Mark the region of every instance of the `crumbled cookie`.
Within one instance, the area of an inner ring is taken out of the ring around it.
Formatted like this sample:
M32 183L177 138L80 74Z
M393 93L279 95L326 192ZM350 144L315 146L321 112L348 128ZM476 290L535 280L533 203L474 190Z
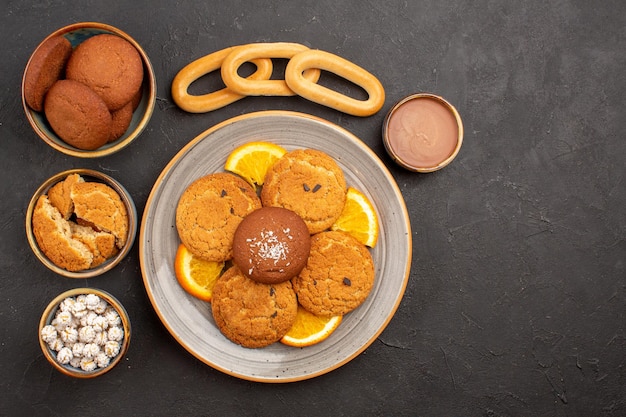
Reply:
M38 245L44 254L56 265L69 271L75 272L95 267L115 256L126 243L128 231L128 217L126 208L115 190L103 183L87 182L78 174L70 174L63 180L52 186L46 195L40 196L33 211L32 228Z
M94 225L98 230L105 231L114 235L116 240L116 246L121 249L126 243L129 225L127 210L118 193L106 184L95 182L80 182L73 185L71 189L71 198L74 204L74 212L77 218L81 219Z
M116 245L116 239L114 235L110 233L95 230L91 227L80 225L76 223L70 222L70 230L73 238L85 244L93 255L93 259L90 265L90 269L103 263L108 259L116 255L119 251Z
M48 190L47 195L51 204L59 210L64 219L69 219L73 213L74 209L74 205L71 196L71 190L73 185L79 182L84 182L84 179L78 174L69 174L64 180L57 183Z
M33 232L39 247L44 254L56 265L69 271L78 271L90 268L93 260L93 254L85 244L73 238L70 224L50 202L46 195L40 196L33 211L32 222Z

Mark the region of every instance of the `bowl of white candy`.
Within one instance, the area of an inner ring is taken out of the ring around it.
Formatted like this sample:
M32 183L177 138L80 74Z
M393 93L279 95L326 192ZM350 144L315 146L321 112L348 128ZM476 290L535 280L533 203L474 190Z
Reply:
M102 290L91 288L75 288L62 293L49 303L42 315L39 326L39 339L41 348L46 358L54 368L67 375L79 378L92 378L108 372L121 360L128 348L130 342L131 330L128 314L120 302L112 295Z

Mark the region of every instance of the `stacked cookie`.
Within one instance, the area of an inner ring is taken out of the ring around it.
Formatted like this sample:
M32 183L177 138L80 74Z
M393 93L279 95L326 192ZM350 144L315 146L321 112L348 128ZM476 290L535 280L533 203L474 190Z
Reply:
M51 128L61 139L70 145L83 150L93 150L122 137L130 125L133 113L139 104L142 93L141 88L144 74L141 56L132 44L116 35L105 33L88 38L74 49L68 39L62 36L57 36L47 39L34 53L25 72L24 79L24 100L29 107L36 111L44 113Z
M271 166L264 178L264 184L259 197L251 185L232 173L215 173L196 180L183 193L177 206L176 223L181 241L194 255L207 260L230 262L230 266L213 287L211 307L216 325L227 338L244 347L255 348L267 346L281 339L293 325L299 305L316 315L325 316L344 315L356 308L367 298L373 286L375 274L372 257L366 247L347 233L329 230L341 214L346 200L347 185L342 170L330 156L318 150L298 149L287 153Z

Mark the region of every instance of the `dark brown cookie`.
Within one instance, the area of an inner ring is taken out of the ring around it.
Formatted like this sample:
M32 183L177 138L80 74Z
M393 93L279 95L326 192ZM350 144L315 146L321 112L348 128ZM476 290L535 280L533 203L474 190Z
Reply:
M253 211L261 207L260 201L251 185L239 177L229 173L214 173L197 179L186 188L178 202L176 213L176 226L180 239L190 252L199 257L207 260L221 262L232 258L233 239L236 230L243 218Z
M327 231L312 236L310 254L306 267L292 280L300 305L314 314L324 316L344 315L359 306L368 296L373 286L375 276L373 260L367 248L351 236L343 232L335 231Z
M131 123L133 115L133 104L134 103L130 102L121 108L115 111L111 112L112 117L112 121L111 136L108 142L112 142L120 138L125 134L129 127Z
M269 284L287 281L300 272L305 265L310 252L310 236L306 224L297 214L290 210L278 207L263 207L249 214L239 225L234 235L233 252L233 261L241 270L244 274L256 281Z
M57 135L68 144L82 150L94 150L108 142L111 133L112 117L105 103L95 92L85 85L77 81L71 80L59 80L51 87L46 96L44 104L44 111L49 124Z
M244 347L251 348L259 348L267 346L280 340L295 322L298 305L297 299L290 280L277 284L265 284L257 282L245 276L236 265L226 271L218 280L213 289L211 305L213 317L220 331L230 340Z
M114 111L129 103L137 93L141 86L143 78L143 66L140 54L132 44L118 36L110 34L101 34L89 38L76 47L67 64L66 71L67 78L82 82L94 90L105 102L110 111Z
M55 82L63 77L66 64L72 52L72 46L68 39L62 36L55 36L44 41L35 51L30 59L24 75L24 98L28 106L36 111L42 111L43 109L45 95Z
M265 177L261 197L264 206L271 206L287 208L295 212L304 220L311 234L320 232L330 227L340 215L345 204L347 188L342 170L330 156L320 151L311 149L299 149L287 153L271 167Z
M136 94L135 94L131 100L131 103L133 112L137 109L143 97L143 92L142 88L139 88L139 89Z

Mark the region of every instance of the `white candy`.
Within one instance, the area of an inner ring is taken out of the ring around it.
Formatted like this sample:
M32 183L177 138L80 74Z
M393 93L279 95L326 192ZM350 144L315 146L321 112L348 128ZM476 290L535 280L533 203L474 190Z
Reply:
M121 341L123 337L123 330L119 327L111 327L108 331L108 339L114 341Z
M75 328L71 327L67 327L61 331L61 340L66 344L71 344L75 343L78 339L78 332Z
M83 357L89 358L93 358L97 356L101 351L99 346L93 343L88 343L84 345L83 353Z
M75 317L80 318L84 317L88 312L88 311L84 302L77 299L73 306L72 311Z
M64 343L63 342L60 338L56 338L56 339L49 343L48 344L49 348L52 350L57 352L64 347Z
M95 370L97 366L95 362L92 357L86 358L88 357L83 357L80 362L80 368L85 371L90 372Z
M108 320L105 317L101 316L97 316L93 321L91 325L93 325L92 326L96 332L102 332L106 330L108 328L109 324Z
M47 325L42 328L41 333L42 340L47 343L49 343L57 339L57 331L55 327L51 325Z
M75 368L80 368L81 357L74 356L71 360L70 359L69 365Z
M87 309L91 310L95 310L98 306L100 302L100 297L95 294L91 293L85 296L85 302L84 300Z
M53 323L57 329L57 330L61 331L65 328L72 325L73 323L73 314L68 311L59 311L56 315L54 321L53 319Z
M62 311L69 311L70 313L73 311L73 307L75 303L75 299L71 297L69 297L65 299L60 303L59 308Z
M105 345L104 350L105 354L111 358L112 358L118 355L120 351L120 344L116 341L108 341Z
M76 297L67 297L59 304L59 308L51 323L42 328L40 336L50 349L56 352L57 363L64 364L90 372L98 368L103 368L109 365L111 360L120 353L124 332L121 326L122 322L118 312L103 299L94 294L83 294Z
M100 352L95 359L96 364L99 368L103 368L109 365L111 358L104 353L105 352Z
M108 303L105 301L107 300L100 299L100 301L98 305L94 310L97 314L104 314L105 311L108 306Z
M117 311L112 308L110 308L105 312L104 317L108 320L110 328L111 327L116 326L118 326L121 324L121 320Z
M93 343L98 345L100 346L104 346L109 339L108 337L108 333L105 331L101 332L97 332L95 337Z
M98 318L98 314L93 311L88 311L84 316L80 318L80 325L83 326L92 326L94 321L97 316Z
M72 346L72 350L74 357L82 357L85 344L81 342L77 342Z
M58 352L56 357L58 362L62 364L68 364L73 358L73 354L71 349L67 347L62 347Z
M81 327L78 333L80 342L89 343L93 342L96 333L92 326L83 326L85 327Z

